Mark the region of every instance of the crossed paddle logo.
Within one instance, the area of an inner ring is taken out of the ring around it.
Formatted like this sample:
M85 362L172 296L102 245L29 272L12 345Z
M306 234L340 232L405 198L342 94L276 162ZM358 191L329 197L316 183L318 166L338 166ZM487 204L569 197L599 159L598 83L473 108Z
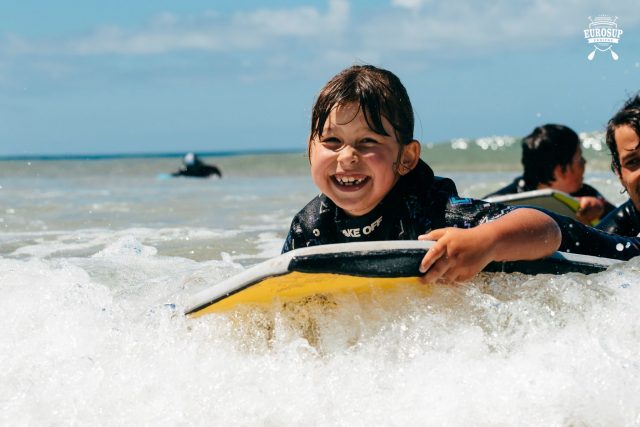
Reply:
M589 61L592 61L597 51L604 52L609 51L613 60L616 61L619 59L619 55L613 50L613 45L617 45L623 32L618 26L617 22L618 16L613 18L607 15L598 15L595 19L589 18L590 21L589 28L584 30L584 36L588 43L594 47L593 51L589 53L587 57Z

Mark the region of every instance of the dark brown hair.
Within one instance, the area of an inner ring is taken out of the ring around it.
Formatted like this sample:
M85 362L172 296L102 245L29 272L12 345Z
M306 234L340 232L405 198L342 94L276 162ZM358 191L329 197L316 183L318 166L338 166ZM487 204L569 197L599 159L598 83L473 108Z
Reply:
M312 112L309 148L312 140L316 137L321 137L327 118L335 107L351 103L357 103L370 129L381 135L389 136L383 127L382 117L386 118L393 127L396 138L401 145L407 145L413 140L414 118L413 110L406 90L398 77L389 71L370 65L355 65L344 70L335 76L326 84L317 97Z
M564 172L571 163L580 143L578 135L570 128L563 125L553 124L546 124L536 128L522 140L522 162L524 169L523 178L527 186L535 188L540 184L551 184L554 180L554 169L559 164Z
M627 100L623 106L608 122L606 133L606 142L612 156L611 163L612 170L618 175L620 175L621 166L620 157L615 139L615 131L619 126L627 125L631 127L640 138L640 95L635 95Z

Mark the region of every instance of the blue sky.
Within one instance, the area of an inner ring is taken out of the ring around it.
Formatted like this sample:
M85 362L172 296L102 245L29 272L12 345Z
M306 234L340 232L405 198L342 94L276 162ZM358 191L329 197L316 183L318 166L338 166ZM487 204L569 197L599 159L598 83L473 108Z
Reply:
M409 92L417 118L416 137L425 143L460 137L471 138L494 135L525 135L539 124L554 122L568 125L579 131L601 130L627 96L640 90L640 13L637 0L599 1L500 0L496 1L375 0L281 1L218 1L172 0L48 2L21 0L0 5L0 155L135 153L277 149L305 149L312 100L327 79L353 63L369 63L390 69L402 79ZM591 17L603 14L618 17L617 24L624 32L614 50L620 58L615 62L608 52L597 52L592 62L586 58L593 49L583 37Z

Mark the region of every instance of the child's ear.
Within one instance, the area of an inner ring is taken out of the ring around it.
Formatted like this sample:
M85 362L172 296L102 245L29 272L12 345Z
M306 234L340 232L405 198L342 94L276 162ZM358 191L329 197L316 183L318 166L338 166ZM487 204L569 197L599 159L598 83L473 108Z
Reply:
M559 176L559 173L562 171L560 165L558 165L558 164L554 166L553 172L552 174L553 180L557 180Z
M417 140L413 140L402 148L402 153L400 162L400 166L399 170L401 175L403 175L414 169L418 163L420 158L421 148L420 144Z
M557 181L563 178L566 174L566 169L562 169L564 168L559 164L554 167L553 178L554 181Z

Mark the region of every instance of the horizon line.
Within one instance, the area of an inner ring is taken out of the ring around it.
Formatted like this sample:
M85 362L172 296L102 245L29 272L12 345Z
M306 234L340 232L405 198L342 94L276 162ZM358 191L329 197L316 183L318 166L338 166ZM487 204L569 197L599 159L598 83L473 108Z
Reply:
M114 159L137 158L181 158L187 153L192 152L196 153L199 157L229 157L243 155L274 154L291 154L305 151L291 148L285 148L281 149L259 149L237 150L205 151L183 151L161 152L146 152L85 154L80 153L72 154L30 154L0 155L0 161L12 160L103 160Z

